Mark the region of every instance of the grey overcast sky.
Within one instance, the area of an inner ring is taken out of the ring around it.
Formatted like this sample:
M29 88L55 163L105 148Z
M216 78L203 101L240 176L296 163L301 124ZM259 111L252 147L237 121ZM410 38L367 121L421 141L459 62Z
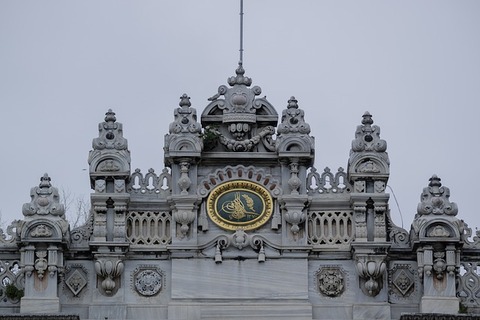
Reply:
M459 217L473 227L480 225L476 195L480 181L479 159L480 79L480 1L409 0L394 1L244 0L244 65L246 73L281 114L292 94L297 98L316 139L316 169L346 167L352 138L363 113L368 110L381 128L381 137L387 141L391 165L390 185L394 190L403 214L404 227L409 229L422 191L432 174L437 174L451 191L451 200L459 205ZM239 0L103 1L34 1L0 0L0 138L2 142L1 157L0 209L4 223L23 218L21 206L30 200L29 191L46 171L55 186L87 200L90 194L87 159L92 139L98 136L98 126L109 107L114 110L128 140L132 156L132 168L163 170L163 139L182 94L187 93L199 114L208 103L207 99L234 73L239 57ZM401 219L395 203L390 201L393 220L401 226Z

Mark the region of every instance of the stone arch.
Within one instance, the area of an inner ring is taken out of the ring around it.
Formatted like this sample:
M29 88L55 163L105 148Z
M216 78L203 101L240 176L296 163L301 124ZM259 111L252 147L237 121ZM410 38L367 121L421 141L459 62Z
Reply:
M381 158L374 154L369 155L365 155L356 159L350 166L351 169L350 172L359 174L360 173L366 175L382 175L389 174L389 168L388 164Z
M101 155L92 160L91 165L90 163L91 172L97 172L95 173L102 172L129 172L130 170L128 160L123 157L116 154L108 154L104 155Z
M192 137L188 136L173 136L170 141L168 146L170 152L174 151L181 152L201 152L201 147L199 138Z
M280 183L269 174L265 173L263 169L258 169L252 166L245 167L242 164L234 167L228 166L217 170L200 181L197 190L197 194L203 198L207 197L211 190L218 185L229 181L240 180L238 179L245 180L262 185L269 191L273 198L276 198L282 194Z
M437 241L443 238L450 240L448 241L455 240L459 240L461 235L458 226L446 219L438 218L440 219L434 219L426 223L420 228L419 232L419 236L420 240L431 240L435 239Z
M311 142L307 139L305 139L300 136L292 136L290 137L285 137L282 139L280 139L280 142L277 147L277 152L280 153L306 153L310 154L312 147Z
M62 242L64 232L59 224L47 219L37 219L26 223L23 227L21 231L21 240L31 242Z

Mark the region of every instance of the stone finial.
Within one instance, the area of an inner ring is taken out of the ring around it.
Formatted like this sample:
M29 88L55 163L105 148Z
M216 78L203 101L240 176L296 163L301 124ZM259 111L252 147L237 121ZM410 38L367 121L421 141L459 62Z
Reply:
M389 169L389 160L386 141L380 138L380 127L373 125L373 120L371 115L368 111L363 114L362 118L361 125L357 126L355 133L355 138L352 142L350 153L348 171L350 180L363 180L366 176L376 176L378 177L383 176L384 182L388 179Z
M364 113L362 121L362 125L358 126L355 134L355 138L352 142L352 152L372 151L379 152L385 152L387 148L387 144L385 140L380 139L380 128L373 124L373 120L371 115L368 111Z
M169 127L169 134L199 134L201 131L201 125L197 121L197 117L195 109L191 107L190 97L184 93L180 98L179 106L181 106L174 111L174 122L171 123Z
M233 76L229 78L227 82L231 86L237 85L241 85L250 86L252 82L252 79L244 76L245 72L244 68L240 62L236 70L236 76Z
M421 197L421 201L417 207L417 211L418 215L446 215L453 216L457 215L458 211L457 205L449 200L450 194L449 188L442 186L441 180L437 175L433 175L429 180L430 181L428 187L424 188Z
M305 122L304 117L304 111L298 108L298 99L297 101L293 95L288 101L287 109L283 110L282 115L282 121L277 130L278 134L310 134L310 126Z
M128 149L127 139L123 138L123 129L122 124L116 121L115 113L110 108L105 115L105 121L98 124L99 136L93 139L92 144L93 150L90 151L88 161L92 188L94 188L96 179L95 176L119 176L123 177L130 172L130 152Z
M59 196L58 189L51 185L51 179L46 172L40 179L40 183L38 187L33 187L30 193L31 199L30 203L25 203L23 206L22 211L25 216L42 215L48 215L64 217L65 209L64 205L59 202Z
M115 114L110 108L105 115L105 122L99 124L99 137L94 139L93 138L92 146L94 150L112 149L121 150L127 150L128 146L127 141L123 136L123 131L122 124L116 122Z

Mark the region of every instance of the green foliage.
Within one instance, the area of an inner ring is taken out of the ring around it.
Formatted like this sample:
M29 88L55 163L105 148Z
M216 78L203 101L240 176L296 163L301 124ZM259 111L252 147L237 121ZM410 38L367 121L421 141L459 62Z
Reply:
M461 303L459 305L459 309L458 313L463 314L469 313L468 312L468 307Z
M204 129L203 133L201 135L202 141L203 139L204 148L205 150L209 150L214 148L218 141L218 139L221 135L216 126L206 126Z
M17 288L14 284L8 284L6 287L5 292L6 296L10 299L13 300L17 300L21 299L24 295L24 290L22 289Z

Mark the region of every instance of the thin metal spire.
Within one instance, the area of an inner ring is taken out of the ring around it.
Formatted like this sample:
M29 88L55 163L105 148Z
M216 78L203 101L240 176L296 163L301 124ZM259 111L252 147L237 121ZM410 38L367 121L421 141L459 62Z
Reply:
M239 53L240 51L240 57L239 64L242 65L243 63L243 13L243 0L240 0L240 48Z

